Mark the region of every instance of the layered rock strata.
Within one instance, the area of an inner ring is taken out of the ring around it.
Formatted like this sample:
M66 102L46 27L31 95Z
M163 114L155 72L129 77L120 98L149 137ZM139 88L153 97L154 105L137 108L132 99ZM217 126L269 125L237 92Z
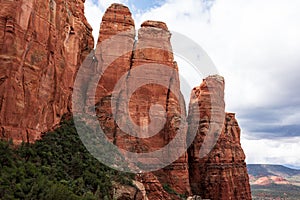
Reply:
M83 8L84 8L84 1L80 0L75 1L57 0L43 1L45 0L1 0L0 21L0 131L1 137L6 139L13 138L15 144L17 144L23 141L28 142L32 142L40 138L40 134L51 129L60 122L62 115L70 111L71 105L70 99L75 76L80 64L93 47L92 29L85 19Z
M174 61L170 40L171 35L165 23L153 21L147 21L142 24L138 32L138 37L135 41L135 32L134 23L129 9L119 4L114 4L108 8L103 17L100 30L100 34L95 55L99 63L97 68L102 71L96 94L96 105L97 115L103 131L110 140L112 142L126 153L126 151L138 153L149 153L161 149L171 141L176 135L180 127L187 129L181 122L185 122L186 115L183 101L180 102L180 85L177 65ZM158 179L161 183L169 185L176 191L181 194L190 194L188 175L187 154L183 152L183 156L166 168L155 172ZM185 136L186 132L183 132L181 140L177 147L185 148ZM178 149L172 148L166 156L171 156ZM145 164L149 164L149 157L138 161ZM107 45L111 40L117 41L115 46ZM112 102L116 102L115 108ZM143 176L146 178L150 176ZM151 181L143 180L147 182Z
M250 189L244 154L240 142L240 129L234 114L225 113L224 92L224 79L219 76L211 76L205 79L201 85L193 90L189 107L189 113L186 120L185 106L180 93L180 85L177 65L174 61L170 39L171 35L165 23L153 21L147 21L142 24L136 39L135 26L129 9L121 4L112 4L103 16L97 48L84 62L90 66L81 80L87 84L92 73L101 73L101 79L95 84L96 94L88 94L86 101L94 102L99 122L108 139L123 152L148 153L157 151L172 142L177 135L181 135L174 148L168 148L160 159L163 160L177 154L180 148L187 148L186 139L192 143L187 152L183 152L177 160L166 167L152 173L141 173L137 175L136 186L140 191L118 185L116 196L124 198L149 199L179 199L179 194L189 195L193 194L205 198L218 200L237 199L251 199ZM59 123L63 114L71 111L71 97L75 77L81 63L93 47L91 28L86 21L83 11L84 0L71 1L59 0L44 1L40 0L24 0L16 1L0 0L1 5L0 18L0 128L1 138L13 139L15 143L32 142L39 139L41 133L50 130ZM157 162L157 158L153 157L138 161L143 164L152 164ZM197 136L191 141L190 137L194 132Z
M188 135L196 126L198 130L195 139L192 144L188 149L190 182L192 193L199 195L203 198L217 200L240 199L251 199L251 195L248 175L245 160L245 155L241 146L240 139L240 129L234 114L230 113L223 115L224 111L224 81L222 77L216 76L210 76L204 80L200 87L193 89L191 100L189 107L189 113L188 120L189 128ZM200 115L200 121L197 122L193 121L195 115Z

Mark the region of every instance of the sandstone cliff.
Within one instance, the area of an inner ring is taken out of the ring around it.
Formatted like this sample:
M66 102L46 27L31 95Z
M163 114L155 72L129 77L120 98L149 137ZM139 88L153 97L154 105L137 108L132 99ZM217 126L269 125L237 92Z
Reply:
M128 8L118 4L114 4L106 11L101 25L97 48L95 54L99 63L96 67L103 73L99 82L96 96L97 108L97 115L102 128L110 140L122 150L138 153L146 153L160 149L174 139L181 122L186 120L185 110L182 110L180 99L180 88L177 65L174 61L170 39L171 35L165 23L153 21L147 21L142 24L136 41L134 23ZM189 110L187 135L197 131L195 139L187 153L183 154L179 159L163 169L151 173L139 175L138 180L144 184L148 197L162 199L175 199L180 197L173 195L167 196L161 185L166 186L177 193L187 195L194 194L213 199L251 199L244 154L240 144L239 128L233 114L225 114L224 91L224 79L219 76L211 76L204 80L200 87L193 89ZM165 112L166 117L163 128L157 131L155 135L147 138L142 138L134 133L142 131L145 135L151 131L152 115ZM118 45L107 48L102 48L101 43L109 39L118 40ZM117 108L112 108L113 97L117 103ZM171 75L163 66L172 69ZM174 148L169 150L171 155L177 150ZM164 80L164 86L160 85L158 80ZM162 106L159 108L153 108L153 104ZM179 145L185 145L184 138ZM148 162L147 158L139 162ZM125 87L114 87L119 84Z
M135 41L135 29L133 20L130 12L127 7L119 4L114 4L107 9L101 24L97 48L95 54L99 63L97 66L102 73L96 94L97 114L100 124L106 135L116 146L127 151L138 153L148 153L160 149L170 142L175 136L180 126L180 121L185 121L185 110L184 105L181 105L177 97L180 95L180 87L178 69L174 60L170 40L171 35L165 23L153 21L147 21L142 24L138 32L138 39ZM186 153L169 166L154 173L157 178L153 178L153 175L143 176L143 182L156 184L159 179L160 184L170 185L176 191L181 194L190 194L187 159L187 153ZM110 39L119 40L116 46L105 48L100 44ZM182 137L181 142L176 148L180 146L185 147L185 137ZM111 103L114 97L118 106L113 109ZM138 133L148 134L149 137L138 137ZM149 159L138 160L145 164L149 164ZM120 82L123 87L119 88L115 88ZM160 118L162 113L165 113L165 119ZM176 151L175 148L170 151ZM170 156L173 152L169 152Z
M62 115L70 110L70 100L74 79L80 64L93 47L92 29L85 19L83 8L84 8L84 0L69 1L65 0L52 0L48 1L40 0L0 0L1 7L0 14L0 128L1 138L13 138L15 143L26 142L32 142L38 139L41 133L51 129L60 122Z
M153 21L144 22L136 35L134 21L128 8L119 4L112 4L103 16L97 47L93 54L89 56L86 62L91 64L83 79L87 82L91 73L100 72L102 77L97 84L97 89L94 95L98 120L108 139L125 152L147 153L156 151L167 145L180 133L183 133L176 144L176 148L169 148L164 156L171 157L178 154L179 149L186 148L186 134L197 133L195 139L187 152L183 152L177 160L166 167L151 173L139 173L134 184L142 191L141 199L179 199L179 193L187 196L192 194L215 200L240 199L251 199L249 183L244 154L240 142L240 129L233 114L225 113L224 92L224 78L217 76L211 76L204 80L200 87L193 89L187 118L180 91L178 68L174 58L170 41L171 35L165 23ZM22 0L16 1L0 0L1 5L0 18L0 128L1 138L12 138L15 143L32 142L39 139L41 133L50 130L59 123L63 114L71 111L71 97L75 77L82 60L92 51L93 43L91 28L84 17L83 8L84 0L69 1L63 0L44 1L40 0ZM116 45L105 48L100 45L107 40L117 40ZM156 158L138 160L143 164L156 164ZM127 193L136 189L126 188ZM140 137L139 133L143 133L145 137ZM85 100L90 102L94 98Z
M189 113L188 120L190 133L197 126L198 131L194 141L188 150L189 160L189 169L191 189L193 194L199 195L203 198L223 200L234 199L241 199L246 200L251 198L249 179L246 166L244 153L240 143L240 129L233 113L224 114L224 79L219 76L210 76L204 80L200 87L194 89L192 95L189 107ZM193 121L195 115L200 115L200 121L197 122Z

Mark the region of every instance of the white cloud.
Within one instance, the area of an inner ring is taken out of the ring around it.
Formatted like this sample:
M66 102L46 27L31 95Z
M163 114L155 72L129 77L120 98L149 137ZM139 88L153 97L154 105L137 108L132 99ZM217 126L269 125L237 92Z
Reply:
M203 11L204 7L200 0L190 0L183 3L179 0L169 1L161 7L150 11L139 17L139 21L150 19L166 21L170 29L184 34L190 37L204 47L208 53L213 59L221 74L225 76L227 85L226 89L227 99L227 103L230 110L237 110L241 107L250 106L268 106L273 103L278 103L282 101L282 97L279 97L277 90L285 79L282 75L288 75L291 70L296 70L298 66L294 66L295 61L300 61L300 36L300 13L297 11L300 6L300 1L289 1L289 3L277 0L273 1L264 1L254 0L250 1L220 0L215 3L209 12ZM277 81L273 79L283 79Z
M299 124L300 120L300 114L298 111L297 113L293 113L286 117L287 118L282 119L281 124L284 125Z
M85 15L89 23L92 27L93 29L93 33L94 39L96 42L99 34L100 26L100 25L102 18L102 17L104 13L104 8L100 6L99 5L94 3L93 0L87 0L85 3Z
M246 154L246 159L247 163L251 163L272 164L287 164L295 166L300 166L300 154L299 156L300 148L300 137L296 137L298 138L293 138L279 139L275 141L270 139L252 140L246 139L248 138L243 138L242 142L242 146Z

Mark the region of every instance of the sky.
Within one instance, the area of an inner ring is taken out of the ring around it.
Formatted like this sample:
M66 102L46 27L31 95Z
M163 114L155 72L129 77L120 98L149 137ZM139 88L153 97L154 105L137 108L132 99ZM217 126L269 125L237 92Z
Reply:
M159 1L141 0L86 0L85 7L86 17L94 30L93 35L97 38L102 17L106 8L114 2L126 5L130 8L137 28L144 20L157 20L166 22L170 30L180 33L192 39L204 49L216 66L219 72L225 79L226 111L235 112L242 131L241 142L247 158L247 163L282 164L300 169L300 110L300 0L248 0L163 0ZM200 85L201 79L195 79L193 84ZM184 70L184 66L179 66L180 71Z

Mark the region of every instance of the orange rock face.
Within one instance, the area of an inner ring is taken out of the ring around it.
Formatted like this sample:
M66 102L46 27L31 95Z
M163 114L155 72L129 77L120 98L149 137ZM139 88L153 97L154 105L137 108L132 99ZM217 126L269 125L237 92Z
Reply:
M158 161L162 161L175 157L174 161L167 166L151 173L138 173L136 183L144 189L140 195L149 199L180 199L178 194L195 195L214 200L243 199L251 199L250 189L244 154L240 142L240 129L233 114L225 114L224 91L224 79L219 76L211 76L204 80L200 87L193 89L187 118L185 104L181 95L178 68L174 58L170 41L171 35L165 22L147 21L142 24L136 37L134 21L128 8L120 4L112 4L103 16L97 48L85 61L84 65L89 66L80 80L84 84L94 84L97 93L88 95L84 102L95 108L100 125L110 142L119 147L121 153L132 152L138 154L154 153L175 141L174 145L166 149L160 157L139 157L137 161L145 165L156 165ZM26 0L15 1L1 0L0 22L0 132L2 138L12 138L15 143L32 142L40 138L41 133L50 130L59 123L63 114L71 111L71 98L75 76L83 60L93 48L91 29L84 16L83 7L84 0L78 1L54 0ZM187 152L187 141L194 131L197 134ZM94 83L90 80L92 74L101 74L100 82ZM121 193L126 196L131 190L135 192L133 187Z
M101 127L110 141L123 150L136 153L149 153L161 149L171 141L177 134L177 129L180 129L180 121L185 122L186 115L184 105L179 103L180 93L180 85L177 65L174 61L170 40L171 35L165 23L153 21L147 21L142 24L138 32L138 38L135 42L135 32L134 23L129 9L119 4L114 4L109 7L104 15L101 25L97 48L95 53L96 57L99 62L97 66L103 73L97 87L96 98L97 114ZM148 176L143 176L143 181L149 183L154 179L148 180L149 177L154 177L162 184L168 185L180 194L190 194L188 174L187 154L183 152L183 156L169 166ZM170 150L170 155L180 147L185 148L185 131L177 147ZM114 45L104 45L110 40L118 40ZM149 164L149 156L147 159L139 160L141 163ZM117 106L114 107L112 103L114 99ZM116 87L120 83L120 88Z
M60 122L62 115L70 110L70 97L75 76L80 64L93 47L92 29L88 24L84 16L83 5L85 1L77 1L55 0L46 1L42 0L23 0L17 1L1 0L0 23L0 124L1 138L13 138L15 143L26 142L32 142L39 138L41 133L51 129Z
M131 14L128 8L120 4L114 4L108 8L105 13L102 20L98 42L95 54L97 61L96 65L94 66L95 70L99 70L102 75L97 86L96 95L95 99L97 115L102 128L109 140L115 144L120 142L116 136L121 137L122 133L116 124L111 106L112 96L115 87L122 76L126 76L131 67L131 61L133 54L133 49L135 41L135 29L134 22L131 16ZM110 40L114 40L111 46ZM127 141L123 140L125 144Z
M251 195L248 175L246 166L244 153L240 143L240 129L235 118L235 114L230 113L222 114L224 111L224 79L218 76L210 76L204 80L200 87L194 89L190 104L189 118L189 131L192 131L195 126L198 126L198 131L194 141L188 150L189 160L189 170L192 193L199 195L203 198L217 200L240 199L251 199ZM200 115L200 120L199 124L195 124L193 115ZM211 109L214 103L216 109Z

